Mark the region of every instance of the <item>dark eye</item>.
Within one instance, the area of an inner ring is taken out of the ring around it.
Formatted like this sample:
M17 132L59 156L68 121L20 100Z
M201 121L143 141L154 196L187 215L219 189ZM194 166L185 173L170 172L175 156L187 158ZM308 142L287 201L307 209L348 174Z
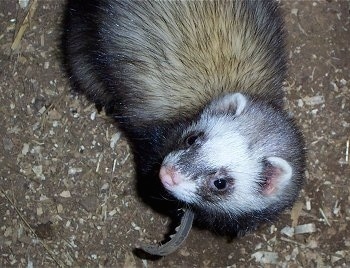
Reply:
M216 190L220 190L221 191L226 189L228 185L227 180L225 179L218 179L214 181L213 182L214 186L218 189Z
M195 143L195 142L199 136L195 134L191 134L193 135L189 135L185 140L186 145L189 146L190 146Z

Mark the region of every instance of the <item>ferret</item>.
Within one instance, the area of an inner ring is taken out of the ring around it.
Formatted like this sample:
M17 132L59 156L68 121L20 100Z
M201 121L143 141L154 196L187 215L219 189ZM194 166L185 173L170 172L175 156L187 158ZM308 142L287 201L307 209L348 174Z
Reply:
M157 1L71 0L68 4L63 26L62 46L65 65L74 89L82 93L114 120L127 137L133 150L141 195L148 196L153 206L161 206L166 203L190 209L194 212L197 224L219 233L238 235L254 229L261 223L273 220L296 200L304 180L305 154L303 135L283 106L284 100L282 85L286 75L285 29L278 5L275 1Z

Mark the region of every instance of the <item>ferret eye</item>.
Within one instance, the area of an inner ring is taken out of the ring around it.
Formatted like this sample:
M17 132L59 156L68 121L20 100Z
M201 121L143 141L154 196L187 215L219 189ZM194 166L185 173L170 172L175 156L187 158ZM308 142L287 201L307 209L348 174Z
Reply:
M227 180L225 179L218 179L214 181L213 182L214 186L218 189L217 190L221 191L226 189L228 186Z
M185 140L186 145L189 146L190 146L195 143L195 142L199 136L195 134L192 134L188 136Z

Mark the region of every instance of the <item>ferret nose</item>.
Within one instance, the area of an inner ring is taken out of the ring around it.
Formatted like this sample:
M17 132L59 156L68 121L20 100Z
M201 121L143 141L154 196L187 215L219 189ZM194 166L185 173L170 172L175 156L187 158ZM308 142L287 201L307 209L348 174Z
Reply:
M161 181L165 187L171 187L178 184L182 181L180 175L173 166L162 166L159 173L159 178L160 176Z

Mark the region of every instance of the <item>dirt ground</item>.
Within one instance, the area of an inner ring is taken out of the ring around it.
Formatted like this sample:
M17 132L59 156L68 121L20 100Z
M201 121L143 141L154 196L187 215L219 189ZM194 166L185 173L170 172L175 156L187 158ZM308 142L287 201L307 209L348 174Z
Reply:
M127 143L116 127L102 114L98 114L93 106L82 98L70 95L68 82L60 63L58 45L64 0L32 0L26 9L21 8L16 0L0 0L0 213L0 266L31 267L73 266L126 267L165 267L169 266L194 267L243 267L247 266L318 267L350 267L350 165L348 156L350 133L350 1L282 1L289 38L288 47L290 64L289 75L285 85L287 107L294 114L306 137L308 152L308 165L306 185L293 209L284 213L280 219L272 225L264 225L258 231L241 238L230 241L203 230L193 229L184 245L174 254L155 261L138 259L131 251L143 241L161 241L171 220L156 213L140 201L136 194L132 157Z

